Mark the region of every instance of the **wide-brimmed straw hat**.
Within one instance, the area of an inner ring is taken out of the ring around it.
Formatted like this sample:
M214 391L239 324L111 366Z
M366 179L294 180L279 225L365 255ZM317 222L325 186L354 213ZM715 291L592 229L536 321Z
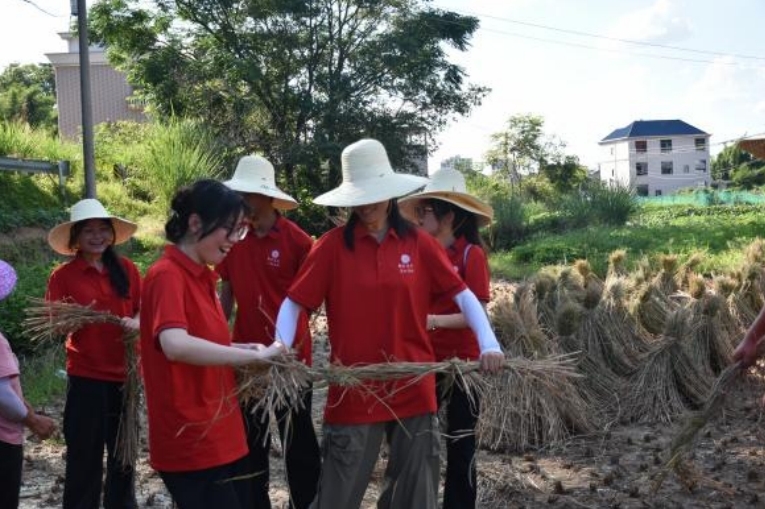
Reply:
M249 155L241 158L238 163L232 178L224 183L227 187L237 192L246 193L261 194L273 198L273 206L278 209L285 210L290 210L298 207L298 202L288 194L283 192L276 186L274 166L266 159L258 155Z
M342 174L342 183L337 187L315 198L314 202L319 205L341 207L356 207L381 202L406 195L424 186L428 182L425 177L393 172L385 148L379 141L372 139L363 139L348 146L343 150L341 158Z
M70 233L71 229L75 223L85 220L92 219L106 219L110 220L113 226L115 234L114 243L116 245L126 242L135 232L137 228L137 224L109 214L103 205L96 199L82 199L73 205L70 212L70 220L54 227L48 234L48 242L54 251L60 254L67 255L73 255L76 251L69 247Z
M0 260L0 301L1 301L8 297L14 290L17 280L17 275L13 267L5 261Z
M437 199L448 202L466 211L476 215L480 227L490 224L494 214L493 207L467 192L464 175L457 170L450 168L442 168L431 175L430 181L423 191L403 198L399 201L402 213L410 219L415 219L414 208L420 199Z

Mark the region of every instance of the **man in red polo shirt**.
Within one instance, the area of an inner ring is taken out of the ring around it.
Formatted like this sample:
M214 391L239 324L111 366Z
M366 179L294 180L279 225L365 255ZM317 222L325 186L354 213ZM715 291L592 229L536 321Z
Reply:
M251 229L245 238L234 246L223 261L216 268L222 279L221 300L225 315L230 318L236 303L233 342L272 344L276 315L289 287L312 246L312 239L294 223L281 215L279 211L297 208L297 201L275 186L273 165L263 157L253 155L241 158L232 179L224 183L230 188L242 194L251 208ZM311 417L312 391L305 391L303 406L298 410L276 412L285 453L287 475L293 508L306 509L315 496L320 469L320 453ZM270 439L267 420L261 410L255 411L252 405L245 409L251 471L258 474L250 480L256 509L269 509L269 451ZM298 353L298 358L307 364L311 365L311 340L307 313L302 313L299 319L298 332L294 346Z

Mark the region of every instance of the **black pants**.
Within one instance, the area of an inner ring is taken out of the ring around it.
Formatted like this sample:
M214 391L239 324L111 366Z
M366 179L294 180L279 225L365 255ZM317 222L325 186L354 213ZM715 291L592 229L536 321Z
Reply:
M19 498L22 476L23 454L23 449L22 445L10 444L0 440L0 508L7 509L17 509L19 502Z
M316 495L321 466L320 450L311 416L312 393L309 389L303 396L304 409L291 411L283 409L276 412L280 435L285 453L287 479L290 491L290 507L294 509L304 509L308 507ZM249 466L251 478L250 483L255 509L271 509L269 496L269 469L270 433L268 427L268 420L262 423L263 411L252 412L251 407L244 409L249 449Z
M178 509L250 509L252 505L249 499L248 483L236 479L246 471L247 462L246 457L228 464L201 470L182 472L159 472L160 476L171 495Z
M116 441L122 406L122 383L70 376L68 381L63 430L67 449L63 504L63 509L99 509L102 485L104 446L107 450L106 477L103 488L103 505L105 509L133 509L137 507L134 484L134 473L132 468L124 469L115 458Z
M472 402L460 384L455 383L444 393L439 394L439 406L446 404L447 435L445 440L447 453L443 505L443 509L472 509L476 508L477 484L477 477L475 461L476 446L475 433L480 407L478 395L474 392Z

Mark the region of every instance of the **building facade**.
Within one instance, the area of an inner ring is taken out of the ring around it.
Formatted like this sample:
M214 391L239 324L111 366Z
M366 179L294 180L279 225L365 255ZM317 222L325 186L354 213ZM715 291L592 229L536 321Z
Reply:
M695 187L703 187L711 183L709 148L709 140L711 135L681 120L640 120L614 131L598 143L602 146L600 162L598 166L601 180L610 184L633 188L638 196L661 196L684 188Z
M92 109L94 125L105 122L112 122L122 120L130 120L140 122L146 120L142 107L132 105L128 99L133 95L133 89L127 82L125 75L115 69L108 64L103 47L93 46L89 50ZM62 33L58 34L67 42L68 49L66 53L45 54L54 67L56 83L59 133L62 138L74 139L81 133L81 105L79 52L78 39L70 33Z

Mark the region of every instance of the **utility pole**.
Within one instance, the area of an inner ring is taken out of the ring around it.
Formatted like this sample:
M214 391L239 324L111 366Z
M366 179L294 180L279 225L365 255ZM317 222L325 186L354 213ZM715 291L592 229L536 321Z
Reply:
M84 172L85 176L85 198L96 198L93 120L92 111L90 76L89 40L87 21L87 11L86 0L70 0L71 4L72 15L78 18L79 53L80 71L81 105L81 116Z

